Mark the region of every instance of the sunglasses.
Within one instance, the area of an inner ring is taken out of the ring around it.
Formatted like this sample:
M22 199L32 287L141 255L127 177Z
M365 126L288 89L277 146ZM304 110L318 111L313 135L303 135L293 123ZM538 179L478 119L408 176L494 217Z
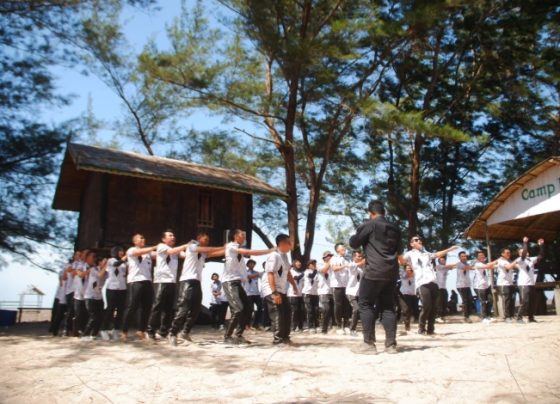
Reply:
M422 242L422 239L418 238L413 238L412 241L415 242Z

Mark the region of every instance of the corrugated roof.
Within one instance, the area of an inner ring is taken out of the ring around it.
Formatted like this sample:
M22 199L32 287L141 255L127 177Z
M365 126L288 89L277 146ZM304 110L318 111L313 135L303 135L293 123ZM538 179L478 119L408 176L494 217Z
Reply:
M287 195L283 192L261 180L253 176L227 169L196 164L189 162L123 151L73 143L69 143L67 149L61 172L53 205L56 209L70 209L61 195L70 193L79 180L77 174L81 171L92 171L179 183L251 194L258 194L286 199Z
M546 239L554 239L560 231L560 211L514 220L490 225L488 227L489 238L493 240L521 240L525 235L533 239L542 237ZM471 239L485 239L486 235L486 223L488 219L514 192L523 187L530 181L549 169L554 166L560 164L560 156L553 156L534 166L502 189L474 221L465 232L465 237Z

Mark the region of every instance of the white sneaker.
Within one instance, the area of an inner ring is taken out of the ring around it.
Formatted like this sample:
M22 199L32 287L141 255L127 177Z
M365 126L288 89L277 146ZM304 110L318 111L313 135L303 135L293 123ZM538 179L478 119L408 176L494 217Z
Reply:
M120 339L120 334L119 330L114 329L112 332L112 337L113 341L119 341Z
M490 324L490 320L488 318L484 318L481 322L484 324Z
M170 334L168 337L169 344L172 346L177 346L177 337L174 335Z
M347 327L343 329L345 335L347 335L351 334L351 332L350 328Z
M445 323L445 320L443 318L439 317L435 319L435 322L439 324L441 324Z
M344 330L345 329L339 328L341 329L337 329L336 332L337 335L344 335L346 334Z
M103 341L109 341L110 339L108 331L103 330L101 331L100 332L100 336Z
M225 325L220 325L219 328L220 331L223 331L225 329L224 326Z
M490 317L489 320L490 323L492 323L496 322L496 319L494 317Z

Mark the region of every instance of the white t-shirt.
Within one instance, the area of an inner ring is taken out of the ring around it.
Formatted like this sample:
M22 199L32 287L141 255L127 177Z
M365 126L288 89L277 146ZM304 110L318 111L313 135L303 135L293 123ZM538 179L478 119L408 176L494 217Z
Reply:
M321 271L321 267L319 267L319 272L317 276L318 280L317 290L319 295L328 295L332 294L332 292L328 278L330 277L329 273L330 271L329 270L326 274Z
M66 296L65 289L66 291L65 285L66 283L63 278L65 270L61 270L59 273L58 279L58 283L57 288L55 294L55 298L59 300L59 304L66 304Z
M225 251L225 262L224 269L222 277L222 281L226 282L238 280L244 280L246 277L246 264L245 259L238 251L240 247L238 243L234 242L229 242L231 243L226 244Z
M400 292L404 295L416 295L415 281L413 275L411 278L407 278L405 269L400 271L401 283Z
M457 275L457 280L456 287L459 288L470 288L471 286L470 272L468 269L464 269L469 265L461 262L456 263Z
M150 252L142 255L143 256L134 256L133 252L139 248L137 247L132 247L127 250L128 264L128 271L127 282L130 283L142 281L151 281L152 279L151 271L152 265L152 260Z
M247 295L250 296L260 296L261 294L260 290L259 289L259 284L260 280L259 279L262 275L262 273L260 273L253 269L254 270L247 270L247 275L252 275L258 274L260 276L259 277L251 279L247 276L246 281L243 285Z
M357 265L356 263L352 262L349 267L347 273L348 271L348 282L346 288L346 294L350 296L358 296L359 289L361 277L363 272L362 268Z
M474 289L486 289L490 286L488 280L487 271L484 267L488 264L477 261L474 265L475 270L474 271Z
M212 281L211 286L211 291L210 304L221 304L222 300L221 299L221 294L223 294L222 287L222 285L220 281L216 282ZM219 292L218 296L214 296L214 292Z
M432 264L432 261L437 258L435 254L426 251L422 251L415 249L413 249L406 252L404 256L405 259L412 268L414 272L416 289L417 288L430 283L437 283L436 280L437 280L434 268Z
M298 288L298 292L296 295L294 292L292 285L288 283L288 297L297 297L302 296L302 292L304 281L304 271L299 272L292 268L290 272L296 283Z
M178 259L178 254L170 255L166 252L172 248L164 243L160 243L157 247L156 254L156 264L154 272L154 283L175 283L177 279Z
M498 275L497 278L497 286L513 286L513 269L507 270L505 266L510 264L510 261L502 257L498 259L497 264Z
M444 265L438 264L436 266L436 276L437 282L439 289L446 289L447 282L447 278L449 273L449 269Z
M535 275L535 265L538 260L538 257L526 257L525 259L519 258L517 260L517 266L519 270L517 282L518 286L531 286L535 285L536 276Z
M319 277L321 276L317 270L306 269L304 272L302 294L307 295L318 295L318 291Z
M265 271L262 278L262 295L265 297L273 293L268 278L268 273L273 273L277 293L286 294L288 289L288 275L291 266L286 253L274 252L267 259L265 266Z
M127 265L123 261L120 265L116 266L114 265L120 261L114 258L110 258L107 262L106 272L107 276L106 281L107 289L112 290L126 290L126 277L125 279Z
M207 258L207 254L203 253L197 252L197 248L199 247L199 243L196 241L192 241L185 251L185 258L181 274L180 281L195 280L202 281L202 272Z
M74 277L72 273L67 272L66 274L67 278L64 286L66 296L67 295L74 292ZM70 265L72 268L75 261L70 264Z
M75 275L73 281L74 299L80 300L84 300L84 294L87 278ZM75 261L72 266L75 271L82 272L86 271L87 266L84 261Z
M329 275L329 282L331 288L342 287L346 287L348 283L348 277L349 277L347 268L337 271L333 271L333 266L340 266L349 264L349 262L344 256L336 255L331 258L330 262Z
M84 298L86 299L103 300L102 290L103 284L103 279L100 279L99 275L100 269L96 266L92 266L86 281L86 285L84 293Z

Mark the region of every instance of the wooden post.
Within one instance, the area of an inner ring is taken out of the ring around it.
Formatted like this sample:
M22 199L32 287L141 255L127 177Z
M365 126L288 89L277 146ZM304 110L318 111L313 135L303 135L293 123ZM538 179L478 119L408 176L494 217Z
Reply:
M496 288L494 284L494 271L493 268L490 272L490 283L493 302L493 306L495 315L497 317L504 314L502 312L502 301L501 296L497 293ZM485 234L487 249L488 262L492 262L492 255L489 236L488 227L486 220L485 223Z

